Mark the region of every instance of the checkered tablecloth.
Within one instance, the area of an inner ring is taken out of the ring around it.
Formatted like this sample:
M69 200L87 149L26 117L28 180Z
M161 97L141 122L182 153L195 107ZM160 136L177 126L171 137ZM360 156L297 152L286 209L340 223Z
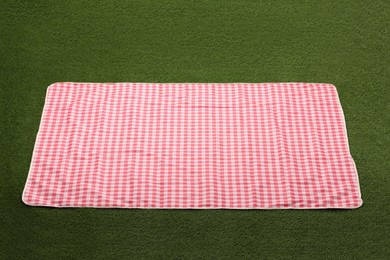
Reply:
M356 168L349 151L344 117L335 86L328 84L294 83L270 83L262 84L226 83L222 84L184 83L168 84L146 83L68 83L54 83L48 88L45 105L28 177L22 199L26 204L36 206L71 207L171 208L204 208L260 209L295 208L356 208L362 204Z

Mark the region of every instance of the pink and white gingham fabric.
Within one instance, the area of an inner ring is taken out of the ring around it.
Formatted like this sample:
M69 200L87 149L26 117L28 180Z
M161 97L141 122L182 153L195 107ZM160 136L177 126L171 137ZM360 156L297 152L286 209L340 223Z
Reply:
M175 208L221 208L244 209L321 208L356 208L362 204L356 168L349 151L344 118L335 87L329 84L287 83L246 84L242 83L208 84L179 83L173 84L141 83L55 83L48 88L45 105L28 177L22 199L27 205L61 207Z

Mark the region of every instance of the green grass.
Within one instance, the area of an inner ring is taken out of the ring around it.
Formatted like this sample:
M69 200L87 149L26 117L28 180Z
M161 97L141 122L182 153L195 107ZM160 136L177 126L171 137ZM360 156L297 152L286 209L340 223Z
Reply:
M390 258L390 173L389 169L390 125L389 15L390 5L388 1L256 1L252 0L190 1L171 0L167 1L42 1L2 0L0 4L1 147L0 154L0 259L65 259L160 258L171 259L194 258L229 258L380 259ZM28 170L45 96L46 86L57 81L97 82L289 82L294 81L331 83L337 86L346 117L351 151L358 168L364 205L356 210L145 210L96 209L62 209L31 207L22 204L21 197Z

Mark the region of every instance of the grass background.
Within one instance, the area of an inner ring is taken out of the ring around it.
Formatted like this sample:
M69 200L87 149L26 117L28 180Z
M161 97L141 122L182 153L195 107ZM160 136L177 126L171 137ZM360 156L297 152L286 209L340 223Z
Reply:
M1 0L0 5L0 82L1 86L0 213L0 259L66 259L159 258L173 259L192 258L239 258L362 259L390 259L390 171L389 47L390 9L389 1L254 1L250 0L192 1L169 0L159 1L142 0L134 1L43 1ZM97 82L289 82L294 81L331 83L337 86L346 117L351 150L358 168L364 205L357 210L248 210L129 210L107 209L62 209L31 207L22 204L21 197L28 170L45 96L46 86L57 81Z

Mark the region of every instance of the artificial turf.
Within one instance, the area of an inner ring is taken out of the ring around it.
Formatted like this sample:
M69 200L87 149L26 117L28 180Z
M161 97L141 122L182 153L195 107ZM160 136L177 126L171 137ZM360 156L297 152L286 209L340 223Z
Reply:
M195 258L261 258L272 259L287 258L312 259L390 259L390 177L389 164L390 158L389 55L390 1L254 1L250 0L192 1L145 1L43 1L1 0L0 5L0 82L1 86L0 213L0 259L79 259L146 258L180 259ZM190 210L57 209L25 206L20 199L27 175L45 96L46 86L58 81L97 82L327 82L337 86L346 117L351 151L358 168L364 205L356 210Z

